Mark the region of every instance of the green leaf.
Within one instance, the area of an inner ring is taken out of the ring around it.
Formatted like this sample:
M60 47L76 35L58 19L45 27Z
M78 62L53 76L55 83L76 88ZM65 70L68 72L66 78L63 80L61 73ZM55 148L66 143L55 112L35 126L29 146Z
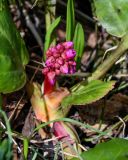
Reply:
M26 80L26 75L24 71L24 69L21 63L20 59L17 54L15 49L13 49L9 41L0 33L0 39L2 39L1 43L0 44L0 69L1 67L0 76L0 92L7 93L12 92L21 88L25 84Z
M58 17L51 25L48 30L45 37L44 51L45 53L48 49L52 41L52 37L51 39L52 35L52 34L56 27L57 27L61 20L61 17Z
M10 143L8 139L6 139L1 142L0 143L0 160L11 160L12 158L12 149L11 151L9 147L7 146L11 145L8 143Z
M67 8L67 12L66 19L67 17L66 22L66 41L72 41L74 33L75 27L75 21L74 6L74 0L68 0Z
M2 95L0 93L0 110L2 108L2 104L3 100L2 99Z
M106 95L114 86L115 82L111 81L112 82L105 82L98 80L94 80L96 81L92 81L88 84L84 83L81 83L77 89L75 91L71 92L71 95L65 98L64 99L61 104L62 107L67 107L73 105L83 105L91 103L97 100L98 100Z
M8 140L7 138L1 141L0 142L0 160L11 160L12 158L12 134L8 118L7 117L5 112L0 109L0 118L2 116L5 122L8 135ZM0 140L2 138L1 136Z
M111 140L107 142L102 143L97 145L96 146L95 148L91 149L88 151L82 153L81 156L83 159L84 160L128 160L128 140L122 139L116 139L118 138ZM79 160L78 158L74 158L71 160Z
M84 32L82 25L79 23L77 23L75 30L73 42L74 42L74 49L75 49L77 54L76 55L75 59L77 63L77 69L79 69L80 68L81 60L83 53L85 41Z
M28 153L28 149L29 145L28 140L27 138L24 138L23 143L24 156L24 160L27 160Z
M98 19L103 27L106 28L107 32L115 36L120 37L124 36L128 30L128 20L127 22L128 16L128 0L96 0L92 0L94 1L94 5L96 10L95 11Z
M12 19L7 3L7 0L1 0L0 3L0 70L1 68L0 75L0 92L5 93L7 93L15 91L23 87L26 81L26 75L24 69L24 65L28 63L29 58L28 57L28 53L23 40L22 39L13 22Z
M0 0L0 34L1 35L6 39L7 39L11 46L15 51L17 55L20 59L23 65L27 64L29 60L29 58L27 50L25 46L25 44L22 38L21 37L19 32L18 32L14 23L12 20L12 19L9 8L8 7L7 0ZM0 41L1 43L2 39L0 35L0 37ZM7 44L4 45L7 46Z

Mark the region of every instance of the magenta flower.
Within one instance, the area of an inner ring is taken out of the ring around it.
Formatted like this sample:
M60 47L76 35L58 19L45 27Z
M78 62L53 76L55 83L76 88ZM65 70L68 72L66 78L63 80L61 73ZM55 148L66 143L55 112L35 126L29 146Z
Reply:
M51 84L52 85L56 84L55 83L55 79L57 75L64 74L73 74L76 70L76 62L74 60L76 53L76 52L73 48L73 42L64 42L62 43L61 43L54 47L49 48L47 52L46 53L46 61L45 65L46 65L44 69L43 70L43 74L48 77L47 78Z

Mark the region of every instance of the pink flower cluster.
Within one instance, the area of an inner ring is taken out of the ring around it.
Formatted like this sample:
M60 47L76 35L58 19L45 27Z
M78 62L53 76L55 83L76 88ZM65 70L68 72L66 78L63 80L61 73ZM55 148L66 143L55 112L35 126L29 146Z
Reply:
M74 60L75 54L76 56L76 52L73 48L73 42L65 42L61 43L54 47L49 48L47 52L46 53L46 61L45 65L46 65L44 69L43 70L43 74L46 75L47 75L48 79L52 82L50 83L54 83L54 80L56 75L65 74L73 74L76 70L76 62Z

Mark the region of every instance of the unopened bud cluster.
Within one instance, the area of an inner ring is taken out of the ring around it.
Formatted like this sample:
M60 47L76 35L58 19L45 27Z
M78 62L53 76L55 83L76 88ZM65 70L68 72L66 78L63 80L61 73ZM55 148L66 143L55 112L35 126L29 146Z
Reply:
M73 74L76 70L76 62L74 60L75 54L76 56L76 52L73 48L73 42L65 42L61 43L54 47L49 48L47 52L46 53L46 61L45 65L46 65L44 69L43 70L43 74L47 75L50 79L53 79L56 75L63 74Z

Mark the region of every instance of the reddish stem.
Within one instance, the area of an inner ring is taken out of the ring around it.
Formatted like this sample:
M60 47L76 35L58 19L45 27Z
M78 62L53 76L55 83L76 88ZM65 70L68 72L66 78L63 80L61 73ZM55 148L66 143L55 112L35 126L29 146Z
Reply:
M55 86L56 85L52 85L49 80L47 76L48 75L45 75L44 84L44 94L48 94L52 92L54 90Z

